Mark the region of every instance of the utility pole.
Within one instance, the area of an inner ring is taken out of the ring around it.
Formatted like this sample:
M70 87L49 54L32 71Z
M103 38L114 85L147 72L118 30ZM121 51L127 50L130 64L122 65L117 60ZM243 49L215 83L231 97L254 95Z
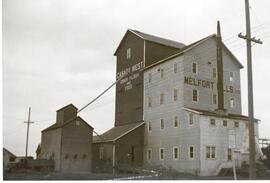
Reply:
M249 5L249 0L245 0L245 4L246 24L246 34L244 37L241 33L237 36L239 37L246 40L247 50L247 66L248 86L248 104L249 124L249 179L255 179L256 177L255 153L255 146L254 127L254 118L253 97L253 88L252 67L252 57L251 46L251 42L256 42L254 43L262 44L262 41L255 39L255 37L251 38L250 22Z
M35 123L31 121L30 122L31 111L31 107L29 107L28 120L28 121L23 122L26 123L27 123L27 130L26 141L26 145L25 158L28 156L28 146L29 132L29 128L31 123Z

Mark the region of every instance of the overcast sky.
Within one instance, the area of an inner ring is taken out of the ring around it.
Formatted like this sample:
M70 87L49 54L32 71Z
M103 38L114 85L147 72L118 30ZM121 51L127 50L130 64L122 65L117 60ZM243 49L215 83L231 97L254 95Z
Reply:
M245 67L241 72L242 98L243 114L247 114L246 50L244 40L238 38L237 34L241 32L245 33L245 23L244 0L127 0L3 0L3 93L3 134L4 146L17 155L25 155L26 124L22 122L27 120L28 106L32 107L31 120L35 121L30 128L29 154L34 155L37 146L41 138L41 131L55 122L56 110L70 103L80 108L95 97L115 80L116 60L113 54L125 32L129 28L188 44L216 32L216 21L221 20L223 40ZM262 38L264 45L253 45L254 97L255 117L261 120L259 131L261 138L270 138L270 112L269 108L270 100L269 94L270 86L269 58L270 44L270 0L250 0L251 23L253 28L253 35ZM99 134L114 126L114 97L115 93L114 88L103 97L80 114Z

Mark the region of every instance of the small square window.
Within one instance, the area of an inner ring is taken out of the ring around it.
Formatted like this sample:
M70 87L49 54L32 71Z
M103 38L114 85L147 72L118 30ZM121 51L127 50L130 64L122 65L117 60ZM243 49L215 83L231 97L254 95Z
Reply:
M234 121L234 127L237 128L239 127L239 122L238 121Z
M162 118L160 121L160 128L163 129L164 129L165 126L164 121Z
M216 120L212 118L210 120L210 126L216 126Z
M80 125L80 121L76 121L76 125L79 126Z
M223 120L223 127L227 127L228 123L227 125L227 120Z

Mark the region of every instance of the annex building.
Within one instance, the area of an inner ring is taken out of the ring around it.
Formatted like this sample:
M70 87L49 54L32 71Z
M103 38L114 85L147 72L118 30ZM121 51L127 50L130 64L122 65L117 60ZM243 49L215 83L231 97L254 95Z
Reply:
M117 68L116 79L120 79L116 86L115 125L112 129L99 136L93 137L93 169L106 171L128 166L163 167L181 172L187 172L199 175L217 175L222 168L228 168L233 166L233 162L239 167L244 163L248 163L248 116L242 115L241 102L240 70L244 67L222 41L219 24L216 33L206 37L189 45L143 33L135 30L128 29L116 50ZM258 119L255 123L255 134L258 138Z
M77 116L77 108L72 104L70 104L56 111L57 112L56 119L56 123L55 123L42 131L41 142L37 149L37 159L40 160L45 159L49 159L53 160L54 164L54 171L61 172L91 172L92 164L92 144L93 128L85 121L81 117Z

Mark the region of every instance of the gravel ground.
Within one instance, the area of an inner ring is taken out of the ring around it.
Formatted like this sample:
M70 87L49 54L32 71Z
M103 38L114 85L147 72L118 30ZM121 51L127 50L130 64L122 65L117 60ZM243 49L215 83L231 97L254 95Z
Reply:
M52 172L48 173L42 172L16 172L11 173L4 173L4 177L3 175L4 180L233 180L233 177L229 176L217 177L202 177L196 176L189 174L182 174L180 173L176 175L160 175L154 174L150 175L132 174L118 174L116 175L100 173L101 174L95 173L96 174L88 173L60 173ZM270 180L270 175L266 175L262 177L258 177L257 179L262 180ZM248 180L248 177L244 177L238 176L238 180Z

